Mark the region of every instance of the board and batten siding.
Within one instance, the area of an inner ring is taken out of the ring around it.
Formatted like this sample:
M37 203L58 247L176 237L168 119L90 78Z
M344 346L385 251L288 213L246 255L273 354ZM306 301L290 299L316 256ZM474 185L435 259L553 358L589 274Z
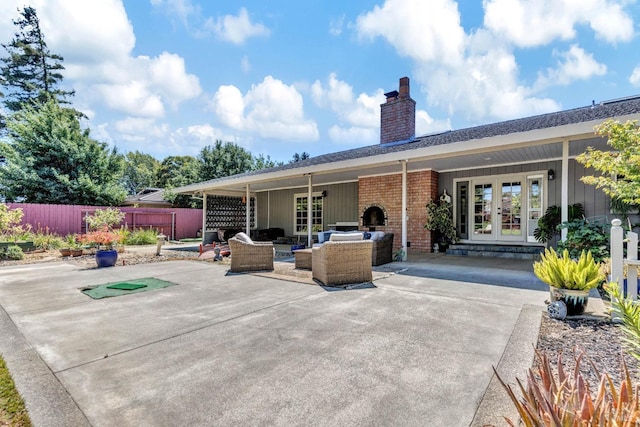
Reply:
M531 172L554 170L556 179L547 182L547 202L546 207L561 204L561 189L562 161L553 161L475 169L441 173L439 183L439 193L446 189L449 194L455 194L454 179L475 178L484 176L518 174L526 175ZM610 216L610 199L600 190L593 186L584 184L580 179L583 175L590 175L594 173L594 169L588 169L574 160L569 159L569 204L580 203L584 206L586 218L593 217Z
M307 193L307 187L299 187L301 188L267 191L257 193L258 220L257 229L272 228L282 228L287 236L294 236L294 194ZM358 201L358 182L353 182L337 184L313 186L313 193L326 191L326 196L323 201L323 229L327 229L329 224L334 224L338 222L359 222Z

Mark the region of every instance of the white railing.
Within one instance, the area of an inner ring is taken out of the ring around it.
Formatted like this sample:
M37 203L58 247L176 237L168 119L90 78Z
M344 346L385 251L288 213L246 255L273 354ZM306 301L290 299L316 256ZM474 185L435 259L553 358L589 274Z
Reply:
M638 234L634 232L627 232L624 240L624 231L621 225L621 219L614 219L611 223L612 225L610 234L611 256L611 274L610 281L617 282L620 290L623 291L624 271L624 267L627 266L627 289L626 296L633 300L638 300L638 295L637 291L638 269L640 262L638 259ZM627 258L624 257L624 248L625 242L627 249Z

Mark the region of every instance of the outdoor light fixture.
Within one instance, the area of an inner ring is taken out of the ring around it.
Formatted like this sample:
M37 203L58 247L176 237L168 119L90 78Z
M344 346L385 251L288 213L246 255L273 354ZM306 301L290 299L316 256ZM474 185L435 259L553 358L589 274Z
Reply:
M325 190L323 190L321 194L321 195L323 198L327 196L327 191Z
M553 169L549 169L548 172L548 180L554 180L555 178L555 173Z

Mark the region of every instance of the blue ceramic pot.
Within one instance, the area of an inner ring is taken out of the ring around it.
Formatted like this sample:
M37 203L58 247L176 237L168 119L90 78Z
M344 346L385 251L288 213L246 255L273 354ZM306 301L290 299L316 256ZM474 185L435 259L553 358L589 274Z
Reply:
M98 250L96 253L96 261L99 268L106 267L110 267L115 265L117 260L118 255L117 250L113 249L111 250Z

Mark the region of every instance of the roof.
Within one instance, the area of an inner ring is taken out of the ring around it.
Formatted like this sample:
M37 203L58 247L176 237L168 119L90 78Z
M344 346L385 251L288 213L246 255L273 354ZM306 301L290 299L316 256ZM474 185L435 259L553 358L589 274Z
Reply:
M383 144L379 144L326 154L287 164L277 167L248 172L227 177L219 178L175 189L176 192L184 192L193 191L195 186L201 187L244 177L251 177L276 172L334 163L347 160L352 160L424 148L440 146L460 142L477 140L506 135L594 121L640 113L640 95L602 102L598 104L534 116L438 133L422 136L409 140Z
M125 198L124 204L127 205L139 203L156 204L171 205L171 203L164 199L164 189L154 188L146 188L135 195L130 195Z

